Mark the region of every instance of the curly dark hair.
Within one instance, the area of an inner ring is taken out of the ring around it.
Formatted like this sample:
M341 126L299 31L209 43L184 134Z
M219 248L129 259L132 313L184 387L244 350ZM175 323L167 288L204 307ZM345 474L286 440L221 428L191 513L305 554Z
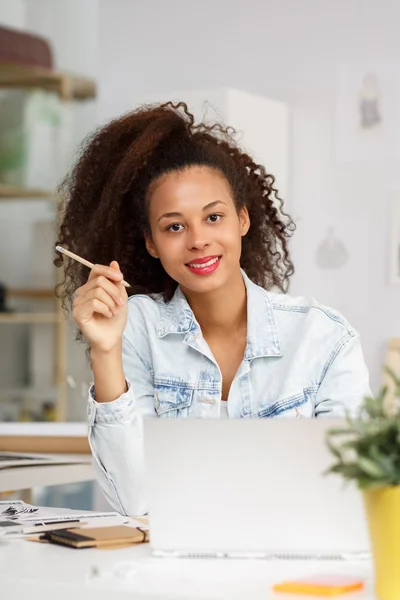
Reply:
M237 211L246 206L250 219L250 229L242 241L241 266L252 281L268 289L275 286L287 292L290 276L295 272L289 255L287 242L295 228L292 219L282 211L282 202L274 186L275 178L239 148L235 140L236 132L217 123L211 126L202 123L196 124L185 103L168 103L158 105L145 105L109 123L92 134L83 145L74 168L60 185L61 201L60 224L57 244L97 264L107 264L117 259L125 279L131 283L131 292L149 294L162 293L166 301L170 300L177 285L164 270L159 260L153 259L147 252L144 235L150 233L148 214L148 191L151 184L163 174L193 166L207 166L222 173L230 185ZM70 309L74 291L86 282L88 275L87 267L58 254L53 263L60 268L65 262L64 277L56 291L66 309Z

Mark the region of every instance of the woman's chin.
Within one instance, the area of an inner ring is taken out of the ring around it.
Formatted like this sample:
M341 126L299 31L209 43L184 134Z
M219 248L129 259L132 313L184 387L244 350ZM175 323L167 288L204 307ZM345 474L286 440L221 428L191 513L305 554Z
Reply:
M214 272L214 273L207 275L201 275L201 276L190 274L190 276L182 278L180 285L183 290L194 293L209 293L221 288L226 282L224 276L223 278L223 273Z

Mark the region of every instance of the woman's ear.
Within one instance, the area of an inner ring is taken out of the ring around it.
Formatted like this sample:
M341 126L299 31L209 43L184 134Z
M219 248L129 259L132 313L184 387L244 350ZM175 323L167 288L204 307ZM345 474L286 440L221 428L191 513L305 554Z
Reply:
M145 236L145 240L146 248L148 252L153 258L158 259L159 257L152 239L150 236Z
M247 208L248 207L242 207L244 208L240 209L239 216L240 226L241 232L241 236L245 236L247 233L250 227L250 221L249 214Z

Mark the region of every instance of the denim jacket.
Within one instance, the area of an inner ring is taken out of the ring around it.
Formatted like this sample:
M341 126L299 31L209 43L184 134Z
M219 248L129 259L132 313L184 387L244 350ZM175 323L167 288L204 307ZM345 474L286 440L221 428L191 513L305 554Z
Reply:
M142 437L142 417L178 418L219 418L221 407L221 373L184 294L178 287L171 301L166 304L161 297L152 298L144 295L131 296L128 302L128 319L123 338L123 362L128 391L110 403L96 403L93 385L89 393L89 439L99 482L107 499L114 508L123 514L138 515L147 513ZM243 273L247 294L247 343L243 359L230 388L227 407L229 418L301 418L344 415L345 410L354 415L365 395L370 394L368 372L364 361L358 333L335 311L319 304L313 299L269 292L256 285Z

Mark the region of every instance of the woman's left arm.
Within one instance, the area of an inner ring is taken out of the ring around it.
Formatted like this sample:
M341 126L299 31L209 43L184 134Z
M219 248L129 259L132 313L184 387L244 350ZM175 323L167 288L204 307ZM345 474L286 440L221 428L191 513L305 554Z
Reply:
M325 366L317 394L315 406L315 417L343 417L347 412L352 416L357 416L361 404L365 396L371 395L369 384L369 374L364 359L359 336L357 333L352 333L338 344Z

